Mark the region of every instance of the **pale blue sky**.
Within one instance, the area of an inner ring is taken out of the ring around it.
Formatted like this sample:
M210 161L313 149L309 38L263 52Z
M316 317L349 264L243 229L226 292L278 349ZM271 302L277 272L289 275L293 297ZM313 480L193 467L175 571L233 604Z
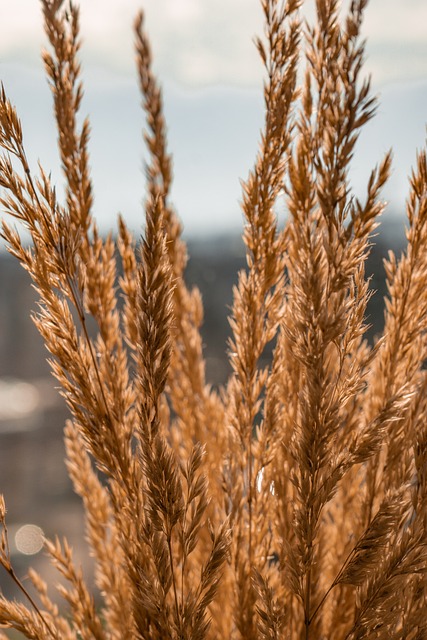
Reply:
M155 57L155 66L164 87L170 146L175 158L175 180L173 199L189 235L241 228L242 220L238 202L241 194L239 179L245 178L255 156L262 120L262 69L252 39L262 30L261 13L258 0L146 0L143 4ZM82 113L90 113L93 132L90 146L95 190L95 214L103 229L114 227L117 212L121 211L136 231L140 226L144 182L142 171L144 152L141 135L143 120L134 67L132 20L141 3L136 0L80 0L85 91ZM369 171L389 146L395 149L394 173L386 194L393 209L402 211L408 176L417 149L424 144L427 100L427 3L423 0L371 0L366 13L364 33L368 39L366 70L373 73L373 89L381 95L378 115L362 136L353 171L355 190L360 193ZM44 77L39 52L45 42L38 0L0 0L0 76L12 101L16 104L22 118L27 149L33 164L40 158L59 185L60 181L49 91ZM314 3L309 1L306 5L309 15Z

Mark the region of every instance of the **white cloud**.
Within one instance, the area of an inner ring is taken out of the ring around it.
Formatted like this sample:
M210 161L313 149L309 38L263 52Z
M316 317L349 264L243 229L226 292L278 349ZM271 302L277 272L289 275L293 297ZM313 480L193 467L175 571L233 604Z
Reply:
M241 225L241 216L237 202L240 196L239 176L244 179L255 155L262 116L261 65L252 41L253 36L262 31L261 13L258 0L144 0L147 27L153 46L155 66L165 87L165 104L171 150L175 152L175 171L174 200L189 232L202 231L208 223L219 228ZM90 146L96 197L94 212L103 227L115 226L115 215L119 209L139 228L141 217L140 203L144 182L142 171L143 144L140 135L143 119L135 80L132 23L142 0L80 0L83 43L85 94L82 113L91 115L93 130ZM369 126L360 146L361 151L355 159L354 180L358 188L367 181L366 174L390 144L396 147L394 182L390 186L390 197L401 202L415 147L424 141L425 87L385 87L386 83L427 79L427 5L424 0L370 0L363 33L368 37L368 69L373 72L374 91L380 87L383 94L377 118ZM22 117L26 144L34 168L40 153L44 167L53 169L54 181L61 185L49 91L41 69L39 50L44 41L40 10L37 0L0 0L0 77ZM312 8L313 0L307 1L306 7ZM406 122L404 133L400 122Z
M366 68L372 73L375 84L380 85L418 80L425 80L427 76L427 5L425 0L412 0L405 2L401 0L376 0L369 3L367 7L363 31L367 41L367 52L368 56Z
M164 80L192 87L214 84L231 84L245 86L259 86L262 75L262 68L252 41L253 36L262 32L262 13L259 0L145 0L143 4L146 16L146 24L152 42L156 69ZM372 0L368 5L363 32L368 38L368 69L373 72L375 85L407 79L419 79L427 76L427 3L423 0ZM125 74L134 74L132 21L141 4L141 0L80 0L82 32L84 43L83 57L86 65L105 66ZM44 40L39 3L35 0L0 0L0 61L25 60L38 65L38 52ZM306 0L305 11L313 15L313 0Z

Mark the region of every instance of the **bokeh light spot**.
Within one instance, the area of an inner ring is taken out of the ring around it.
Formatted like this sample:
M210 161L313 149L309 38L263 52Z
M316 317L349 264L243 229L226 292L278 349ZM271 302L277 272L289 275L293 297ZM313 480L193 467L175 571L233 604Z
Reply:
M15 544L18 551L26 555L33 555L37 553L42 549L44 540L44 535L41 528L33 524L25 524L18 529L15 535Z

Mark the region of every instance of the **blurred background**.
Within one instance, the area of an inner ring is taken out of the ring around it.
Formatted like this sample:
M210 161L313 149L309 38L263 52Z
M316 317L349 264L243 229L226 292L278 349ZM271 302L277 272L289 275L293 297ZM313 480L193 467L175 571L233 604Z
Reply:
M172 198L182 220L189 247L188 283L200 286L205 304L204 340L209 382L220 385L229 372L224 356L228 332L227 314L238 269L245 265L241 239L240 184L253 164L263 120L263 69L252 41L262 30L262 14L258 0L146 0L143 5L154 54L154 67L163 85L170 148L174 155L175 179ZM11 549L17 574L24 577L29 562L53 581L40 548L42 530L47 536L66 535L89 573L79 501L74 495L65 470L62 431L67 416L45 360L47 353L29 317L35 306L35 296L25 271L0 247L0 493L5 494ZM381 330L384 283L382 260L390 247L398 251L403 243L408 176L417 151L425 142L427 91L427 5L424 0L374 0L366 10L364 34L367 38L366 72L372 74L372 91L379 96L378 113L361 134L351 174L355 194L362 197L369 173L391 146L394 151L393 175L383 195L389 202L367 271L377 292L369 307L370 339ZM138 0L80 0L84 94L82 115L90 114L92 133L90 146L95 197L94 214L103 233L115 228L118 211L122 213L136 235L142 231L143 172L145 153L141 135L144 124L134 67L132 21L141 4ZM56 150L56 133L51 113L51 100L39 53L46 44L38 0L0 0L0 79L21 116L27 153L34 170L39 159L61 192L61 176ZM0 568L0 589L11 594L10 580ZM313 1L304 4L307 17L313 16Z

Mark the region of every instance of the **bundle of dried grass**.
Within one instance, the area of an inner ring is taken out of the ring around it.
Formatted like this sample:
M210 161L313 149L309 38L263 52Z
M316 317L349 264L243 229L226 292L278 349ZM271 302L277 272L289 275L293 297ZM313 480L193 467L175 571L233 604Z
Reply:
M353 0L347 13L341 17L337 0L316 0L316 23L302 26L299 0L262 0L266 37L256 43L266 70L264 128L257 160L243 187L247 268L239 274L231 315L230 380L217 395L206 382L200 331L202 312L200 294L185 285L186 251L178 219L170 203L172 161L167 149L161 91L151 69L151 55L141 13L135 23L137 66L148 126L145 138L149 151L145 238L138 250L123 220L119 220L118 254L112 236L102 240L91 216L92 192L88 161L89 123L76 124L83 91L79 77L79 14L76 6L59 0L41 0L51 52L42 54L52 90L65 183L65 203L59 203L47 173L40 166L37 178L27 162L20 119L2 87L0 99L0 180L3 210L26 227L33 242L26 248L15 228L4 219L2 234L10 251L29 272L41 300L33 318L51 354L51 365L71 414L65 432L68 471L85 509L88 542L95 560L97 595L91 593L66 541L46 541L46 550L68 585L60 588L69 609L59 611L39 574L30 573L38 596L33 598L17 577L10 560L4 502L0 500L1 545L0 562L22 591L24 603L14 603L0 595L0 625L35 639L284 639L426 638L427 634L427 508L426 351L427 159L424 151L418 155L408 199L408 248L399 261L391 252L386 266L388 286L384 336L372 349L364 339L366 306L371 293L364 267L383 206L379 196L391 169L390 153L371 174L364 203L352 196L347 174L360 130L376 111L368 81L361 79L364 48L359 36L367 0ZM284 229L278 226L274 205L284 193L289 217ZM262 355L273 344L272 364L263 366ZM88 329L88 319L98 327L94 338Z

